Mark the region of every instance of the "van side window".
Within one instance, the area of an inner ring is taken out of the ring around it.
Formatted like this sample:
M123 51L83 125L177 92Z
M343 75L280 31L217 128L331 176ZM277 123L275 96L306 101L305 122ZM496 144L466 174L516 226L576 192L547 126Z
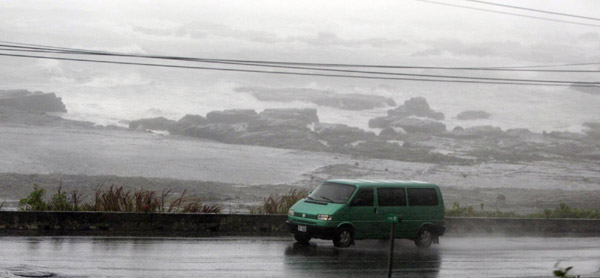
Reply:
M438 200L436 190L433 188L408 188L408 198L410 206L438 206Z
M351 204L353 206L373 206L374 202L374 196L372 187L367 189L361 189L358 191Z
M377 188L378 200L378 206L406 206L406 202L405 189L403 188Z

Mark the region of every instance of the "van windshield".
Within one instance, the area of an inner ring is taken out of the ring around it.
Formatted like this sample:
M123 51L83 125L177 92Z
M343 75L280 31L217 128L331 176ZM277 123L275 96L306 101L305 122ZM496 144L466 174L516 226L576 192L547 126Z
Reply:
M334 183L324 183L315 189L306 199L331 203L346 203L357 187L350 185Z

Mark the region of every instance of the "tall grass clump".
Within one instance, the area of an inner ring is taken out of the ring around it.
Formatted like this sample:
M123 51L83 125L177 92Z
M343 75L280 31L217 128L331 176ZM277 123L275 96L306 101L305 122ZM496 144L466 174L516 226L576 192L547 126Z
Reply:
M465 207L461 207L459 202L453 202L451 209L446 209L445 214L446 216L465 217L503 217L507 218L516 217L520 216L514 212L505 212L497 210L493 211L487 211L483 208L485 207L483 203L480 206L480 210L476 210L471 206Z
M111 186L107 188L98 187L90 204L82 202L82 197L77 190L73 190L70 194L62 190L62 186L59 186L57 192L52 196L48 202L44 201L45 190L34 184L34 189L27 198L21 199L19 205L21 210L30 211L96 211L119 212L173 212L196 213L219 213L222 209L220 205L216 204L203 204L196 198L184 198L185 191L176 199L169 203L168 198L171 190L164 190L160 193L150 190L146 190L142 188L133 191L124 189L124 187L119 187Z
M560 261L556 263L555 263L554 267L557 268L557 269L553 271L554 277L573 278L578 278L581 276L579 275L570 275L569 273L573 266L571 266L564 268L559 267L559 265Z
M29 211L44 211L48 210L48 205L43 198L45 193L45 189L40 187L36 184L34 184L34 190L30 193L28 197L19 200L19 205L22 210Z
M559 204L556 209L545 209L543 213L539 214L540 213L530 215L531 217L542 218L600 218L600 209L588 209L572 208L563 202L559 202Z
M250 212L257 214L287 214L291 206L295 204L298 201L304 198L309 194L306 190L291 189L288 193L279 196L271 195L263 200L262 205L251 209Z
M483 204L481 204L481 209L477 210L470 206L462 208L458 202L454 202L451 208L447 208L445 212L445 216L466 217L491 217L514 218L520 217L533 218L581 218L596 219L600 218L600 210L573 208L562 202L560 202L556 209L546 209L541 213L535 213L524 215L520 215L512 211L506 212L497 210L493 211L486 211Z

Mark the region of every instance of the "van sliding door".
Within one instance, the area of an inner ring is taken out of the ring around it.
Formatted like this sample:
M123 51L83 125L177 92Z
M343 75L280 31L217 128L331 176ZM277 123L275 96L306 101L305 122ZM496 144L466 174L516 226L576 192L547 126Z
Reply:
M385 221L385 214L394 214L402 216L404 218L406 213L407 213L405 188L392 187L388 188L383 187L381 188L377 188L378 214L381 216L381 220L378 224L378 232L381 238L388 238L390 232L391 224ZM404 220L396 226L396 237L405 237L406 231Z

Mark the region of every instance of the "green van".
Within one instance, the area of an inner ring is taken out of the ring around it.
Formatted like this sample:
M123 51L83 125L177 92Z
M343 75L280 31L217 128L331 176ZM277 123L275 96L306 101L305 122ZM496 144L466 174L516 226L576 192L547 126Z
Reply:
M416 245L424 248L428 247L433 243L438 243L445 230L444 223L444 205L442 195L438 186L434 184L416 181L346 179L326 180L306 197L299 201L289 209L287 225L297 241L306 244L311 238L332 239L335 247L348 247L353 244L355 239L384 239L389 238L391 224L386 221L386 216L392 214L400 216L402 221L396 226L395 238L404 238L414 240Z

